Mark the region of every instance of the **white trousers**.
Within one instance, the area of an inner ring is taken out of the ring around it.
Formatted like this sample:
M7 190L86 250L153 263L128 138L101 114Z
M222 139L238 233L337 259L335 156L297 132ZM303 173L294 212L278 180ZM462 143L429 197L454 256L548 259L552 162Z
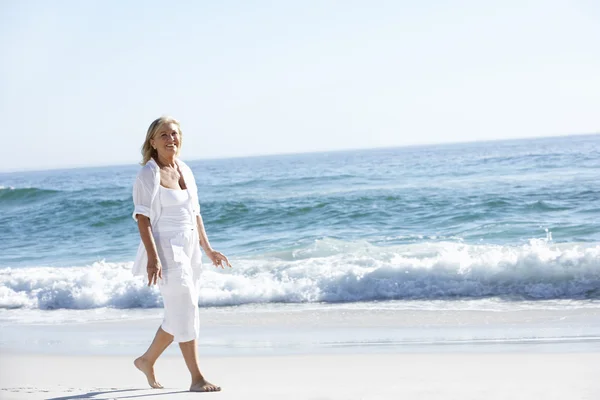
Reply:
M198 300L199 296L199 286L201 271L201 254L197 230L187 228L183 231L157 232L154 237L162 267L162 280L159 280L159 288L164 302L164 318L161 326L164 331L174 336L174 342L187 342L198 338L199 328Z

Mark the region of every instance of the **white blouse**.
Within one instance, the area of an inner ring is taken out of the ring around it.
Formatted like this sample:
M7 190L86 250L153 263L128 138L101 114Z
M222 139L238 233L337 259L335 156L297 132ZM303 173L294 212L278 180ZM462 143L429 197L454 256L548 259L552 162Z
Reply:
M134 210L132 215L133 219L137 221L137 214L141 214L147 216L150 220L151 225L157 222L160 217L162 206L158 193L160 185L160 168L154 159L150 159L146 165L142 167L138 174L133 187L133 196ZM193 174L190 168L182 160L176 160L182 174L188 193L192 200L190 203L190 215L200 215L200 207L198 199L197 188ZM144 244L140 241L136 257L133 266L132 273L137 276L146 274L146 269L148 260L146 250Z

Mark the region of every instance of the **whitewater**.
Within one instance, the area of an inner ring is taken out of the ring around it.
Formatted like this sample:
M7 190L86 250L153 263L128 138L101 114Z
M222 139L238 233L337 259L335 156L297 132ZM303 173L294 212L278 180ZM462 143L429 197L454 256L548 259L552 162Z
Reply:
M362 242L348 243L325 239L308 248L262 258L237 258L235 269L222 271L205 264L199 304L204 307L229 306L257 303L337 303L394 300L429 300L472 299L496 297L507 300L547 300L566 299L586 301L600 300L600 246L565 244L556 245L544 240L532 240L530 244L518 247L445 243L433 243L417 245L404 245L381 248ZM71 309L79 310L106 307L125 309L163 307L157 287L149 287L139 278L131 277L131 262L119 263L99 262L88 266L63 268L51 267L25 268L7 268L0 270L0 309L38 309L42 310Z

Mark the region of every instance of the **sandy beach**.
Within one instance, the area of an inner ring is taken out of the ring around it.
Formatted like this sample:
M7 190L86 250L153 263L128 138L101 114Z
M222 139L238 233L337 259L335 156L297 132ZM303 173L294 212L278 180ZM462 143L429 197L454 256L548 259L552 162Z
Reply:
M295 305L260 308L246 307L202 310L203 326L199 343L200 365L208 380L222 386L223 392L208 395L226 399L311 399L315 400L420 399L591 399L600 399L600 384L596 378L600 357L596 308L573 310L531 310L496 312L452 311L368 310L367 305L329 306L307 310ZM133 365L134 357L142 353L160 321L160 310L149 310L144 317L92 322L34 323L2 324L0 335L0 399L109 399L194 398L200 394L188 392L189 376L177 346L171 345L156 365L157 378L166 389L160 390L149 389L144 377ZM119 311L114 310L104 316L115 318Z
M0 398L5 399L146 399L163 398L186 399L204 395L225 399L313 399L317 400L418 399L546 399L598 399L600 395L600 383L596 378L600 357L600 353L533 353L521 352L500 354L484 353L469 354L459 353L437 354L355 354L257 357L210 357L201 359L201 365L208 378L224 388L221 393L203 394L186 392L188 377L182 358L169 356L161 359L157 365L157 376L166 389L159 390L148 389L143 376L132 366L132 357L118 356L64 356L3 354L0 360Z

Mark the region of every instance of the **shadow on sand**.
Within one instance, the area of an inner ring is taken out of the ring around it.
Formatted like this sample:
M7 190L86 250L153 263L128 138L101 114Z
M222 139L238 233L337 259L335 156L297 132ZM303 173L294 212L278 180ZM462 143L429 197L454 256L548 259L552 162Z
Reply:
M157 396L171 395L179 393L191 393L188 391L173 391L166 389L156 390L158 389L123 389L119 390L114 390L90 392L82 394L65 396L63 397L56 397L45 399L48 400L63 400L86 399L117 399L138 398L142 398L152 396ZM143 392L138 394L132 393L122 393L125 392ZM121 393L125 395L119 395L116 393Z

